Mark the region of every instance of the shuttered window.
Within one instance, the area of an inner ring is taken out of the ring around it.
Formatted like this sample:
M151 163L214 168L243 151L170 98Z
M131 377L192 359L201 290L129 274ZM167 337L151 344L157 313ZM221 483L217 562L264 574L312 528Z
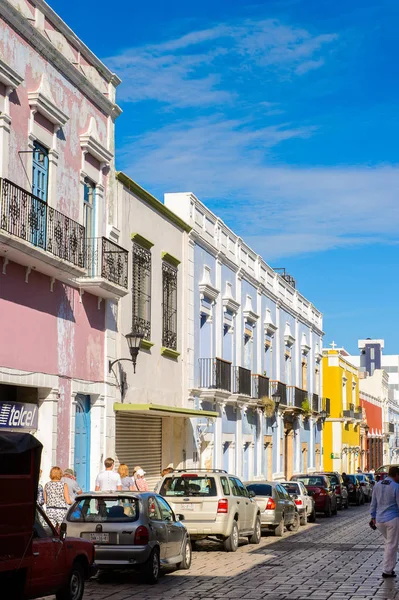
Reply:
M133 331L139 331L144 333L144 339L151 340L151 251L133 242L133 267L132 271L133 277L132 300L133 324Z
M167 348L174 350L177 350L177 269L168 263L164 261L162 267L163 303L163 326L162 345Z
M116 458L116 467L121 463L128 464L130 476L134 467L140 465L146 472L146 479L149 484L150 490L154 489L155 485L160 478L162 467L162 418L128 414L120 412L116 414L116 433L115 440Z

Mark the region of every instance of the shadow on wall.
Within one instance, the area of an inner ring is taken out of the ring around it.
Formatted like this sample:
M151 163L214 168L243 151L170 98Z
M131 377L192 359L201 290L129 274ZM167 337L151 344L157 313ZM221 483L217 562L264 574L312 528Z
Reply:
M102 332L105 331L105 300L101 301L100 306L98 303L98 298L93 295L88 293L84 293L82 297L82 305L84 309L86 316L91 328Z
M0 274L0 298L14 304L24 306L31 309L73 322L75 322L74 314L73 310L74 306L74 289L56 280L53 289L51 293L51 281L49 277L35 271L30 272L28 283L25 282L25 268L15 263L10 262L7 266L6 275Z

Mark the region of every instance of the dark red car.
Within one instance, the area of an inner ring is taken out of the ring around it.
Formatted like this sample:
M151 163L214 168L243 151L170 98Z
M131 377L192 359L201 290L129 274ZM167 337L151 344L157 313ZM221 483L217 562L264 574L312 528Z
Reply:
M330 517L337 514L337 497L335 493L335 489L329 477L322 475L317 475L299 474L291 477L291 480L296 481L302 481L309 493L314 498L316 512L323 512L325 516Z

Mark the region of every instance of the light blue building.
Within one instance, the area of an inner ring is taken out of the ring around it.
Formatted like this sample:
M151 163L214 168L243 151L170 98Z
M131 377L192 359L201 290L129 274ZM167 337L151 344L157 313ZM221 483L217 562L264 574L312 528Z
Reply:
M322 467L322 411L323 407L321 383L322 314L295 289L295 282L285 273L279 274L270 267L191 193L165 194L165 204L193 228L188 240L186 268L188 320L186 324L187 354L187 394L195 409L217 410L219 417L214 420L198 419L193 423L194 439L187 440L186 461L187 467L223 468L246 479L267 477L278 479L296 472L311 471Z

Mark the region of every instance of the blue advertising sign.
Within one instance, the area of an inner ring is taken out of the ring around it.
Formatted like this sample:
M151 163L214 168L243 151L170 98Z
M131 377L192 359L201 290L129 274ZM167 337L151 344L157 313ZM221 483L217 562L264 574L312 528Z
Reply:
M38 406L34 404L7 402L0 401L0 429L15 429L29 431L37 430L38 424Z

